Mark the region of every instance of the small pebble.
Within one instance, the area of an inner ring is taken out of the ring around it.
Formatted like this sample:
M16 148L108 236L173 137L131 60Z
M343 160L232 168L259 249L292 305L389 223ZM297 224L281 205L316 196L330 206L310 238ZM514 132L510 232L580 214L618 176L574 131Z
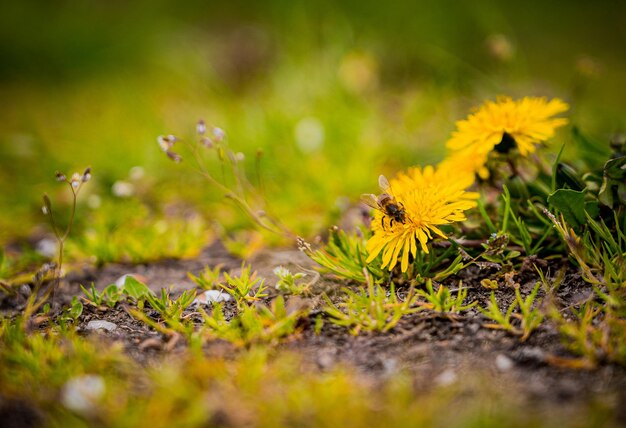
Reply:
M220 290L209 290L197 296L192 303L192 305L206 304L214 302L226 302L232 300L232 296L225 292Z
M102 320L92 320L87 324L86 329L89 330L105 330L110 332L114 331L117 327L118 326L114 323L108 321Z
M382 361L383 368L385 376L391 376L399 371L399 366L398 361L394 358L387 358Z
M473 334L477 333L480 328L480 324L476 323L470 323L467 327L468 330Z
M36 243L36 252L44 257L51 258L57 255L58 249L58 244L56 240L49 238L45 238Z
M498 354L495 360L495 363L496 367L499 371L504 372L511 370L513 368L514 364L512 360L506 356L502 354Z
M449 386L456 382L457 380L457 374L451 369L446 369L434 379L434 380L437 385L445 387L445 386Z
M318 357L317 362L320 368L325 369L329 368L333 365L335 360L333 356L330 353L326 352L324 353L323 353Z
M520 350L519 355L519 359L523 361L531 361L542 362L546 359L546 354L541 348L537 347L527 347L529 348L524 348Z
M103 378L97 375L82 375L71 379L66 382L61 391L61 401L66 408L81 414L88 414L94 411L101 397L104 395L106 387Z
M29 297L32 293L32 291L30 287L26 284L22 284L19 288L19 292L21 295L25 297Z

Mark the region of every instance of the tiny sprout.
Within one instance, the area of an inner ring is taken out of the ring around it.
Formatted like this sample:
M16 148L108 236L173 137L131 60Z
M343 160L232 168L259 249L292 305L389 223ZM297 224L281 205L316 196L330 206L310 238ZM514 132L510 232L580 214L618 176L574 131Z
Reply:
M282 266L278 266L274 268L273 273L280 279L275 285L275 287L278 291L283 292L295 294L299 294L303 292L307 285L300 285L296 284L296 281L306 276L304 273L300 273L292 274L289 269Z
M215 141L220 142L224 139L226 135L224 130L218 127L214 127L212 131L213 136L215 140Z
M197 133L202 136L203 135L206 133L206 125L204 121L205 120L199 120L196 127Z

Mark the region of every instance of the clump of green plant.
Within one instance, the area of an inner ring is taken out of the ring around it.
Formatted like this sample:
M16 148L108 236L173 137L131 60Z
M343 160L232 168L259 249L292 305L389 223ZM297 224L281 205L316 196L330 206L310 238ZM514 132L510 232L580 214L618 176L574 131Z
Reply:
M538 328L543 321L545 316L541 309L535 300L541 284L537 283L529 295L524 298L518 288L515 289L515 299L508 308L506 312L502 312L497 303L495 292L491 292L490 302L486 309L478 306L478 310L488 318L495 322L495 324L484 324L487 328L504 330L515 335L520 336L520 341L526 341L531 333ZM514 324L513 319L519 320ZM518 312L514 311L519 308Z
M189 272L188 276L193 282L201 288L207 290L220 289L224 291L234 298L239 308L260 300L268 296L266 292L265 280L258 277L256 271L251 272L251 267L244 262L241 266L241 273L238 275L232 275L226 272L222 274L220 265L212 269L207 266L197 277Z
M75 173L69 178L64 174L60 172L56 172L56 177L57 181L67 184L70 190L72 197L72 201L69 218L67 225L64 229L57 224L52 207L52 202L47 194L43 194L43 203L42 212L48 218L58 246L58 254L54 271L54 278L49 284L47 288L41 296L39 294L40 289L43 284L43 278L34 277L34 289L29 298L23 315L28 318L42 306L54 292L59 285L63 272L63 267L64 247L73 226L76 213L78 196L84 184L91 179L91 168L87 167L82 174Z
M206 266L204 270L200 272L197 276L192 274L193 273L188 273L188 277L199 287L204 290L213 290L219 288L219 284L222 276L222 266L223 265L219 264L213 268Z
M275 343L285 337L293 335L297 330L299 319L306 315L307 311L303 309L289 310L282 296L278 296L271 303L269 307L262 305L246 305L242 307L237 315L229 321L226 320L221 303L214 304L210 315L200 309L206 328L204 332L206 338L217 338L229 341L237 346L247 346L260 343Z
M257 277L256 271L251 273L251 266L244 263L242 266L240 275L237 276L224 273L225 283L219 283L218 285L235 299L238 307L240 308L267 297L266 288L264 279Z
M437 291L433 290L432 280L429 279L426 283L426 290L417 289L417 294L425 298L426 302L417 301L416 304L421 307L435 312L453 314L466 310L476 305L476 301L469 303L471 304L464 305L468 292L468 288L462 286L462 282L459 282L459 286L455 297L449 289L443 285L439 285Z
M97 307L101 307L106 304L109 308L114 308L118 302L130 301L135 304L138 308L142 309L145 301L149 296L154 298L154 293L144 284L131 275L127 275L124 279L124 284L120 287L116 284L111 284L105 287L102 292L98 292L93 283L91 285L89 290L81 285L81 289L85 295L82 299L88 304Z
M169 291L163 288L159 297L151 293L145 295L145 299L152 309L158 313L160 321L156 321L150 317L141 309L130 309L129 313L133 316L158 331L169 336L179 333L189 339L191 338L195 330L195 326L191 320L185 318L183 314L187 308L191 305L196 296L196 290L185 290L178 298L173 299Z
M302 283L298 281L304 278L306 274L302 272L293 273L288 269L282 266L278 266L272 271L279 279L275 285L275 288L281 293L298 295L308 291L310 289L311 283Z
M404 316L417 312L422 309L415 307L417 297L412 286L403 301L397 296L393 282L387 290L378 284L374 284L370 281L367 288L362 287L356 292L344 287L345 300L338 304L333 303L327 295L322 295L327 305L324 309L331 323L348 328L353 335L357 335L362 331L370 332L374 331L385 332L395 327Z
M621 309L622 313L607 308L606 304L594 301L588 301L578 308L572 307L569 318L553 307L550 313L550 318L556 322L566 347L576 354L581 355L581 360L572 365L592 368L602 363L609 362L626 365L626 320L624 316L624 305Z
M367 263L367 252L365 248L365 244L367 240L359 229L353 233L349 234L335 226L329 229L329 235L328 242L323 249L313 250L310 244L305 241L301 238L298 238L298 248L321 267L321 272L333 275L340 278L350 280L364 284L369 276L376 281L383 281L388 275L384 270L380 269L380 263L377 262Z

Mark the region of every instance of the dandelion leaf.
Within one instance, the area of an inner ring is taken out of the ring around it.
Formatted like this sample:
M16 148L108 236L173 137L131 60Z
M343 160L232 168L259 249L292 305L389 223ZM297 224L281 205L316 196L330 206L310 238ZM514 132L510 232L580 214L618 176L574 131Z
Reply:
M586 211L592 219L598 215L598 204L594 201L585 201L585 193L582 191L577 191L569 189L559 189L548 197L548 202L562 213L567 223L574 227L578 227L586 223Z

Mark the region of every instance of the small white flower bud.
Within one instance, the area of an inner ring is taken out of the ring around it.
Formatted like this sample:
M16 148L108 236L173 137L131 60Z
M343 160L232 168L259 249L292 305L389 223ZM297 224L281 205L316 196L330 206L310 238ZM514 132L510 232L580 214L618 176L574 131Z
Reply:
M212 131L213 136L215 140L215 141L220 142L226 137L225 131L218 127L214 127Z
M204 121L205 120L200 120L197 124L196 130L197 130L198 135L200 135L201 136L205 134L206 130L206 125Z
M89 167L87 168L86 168L84 172L82 177L82 181L85 182L89 181L91 178L91 168Z
M74 188L78 188L82 180L82 176L80 174L76 173L75 172L72 176L71 181L71 186Z

